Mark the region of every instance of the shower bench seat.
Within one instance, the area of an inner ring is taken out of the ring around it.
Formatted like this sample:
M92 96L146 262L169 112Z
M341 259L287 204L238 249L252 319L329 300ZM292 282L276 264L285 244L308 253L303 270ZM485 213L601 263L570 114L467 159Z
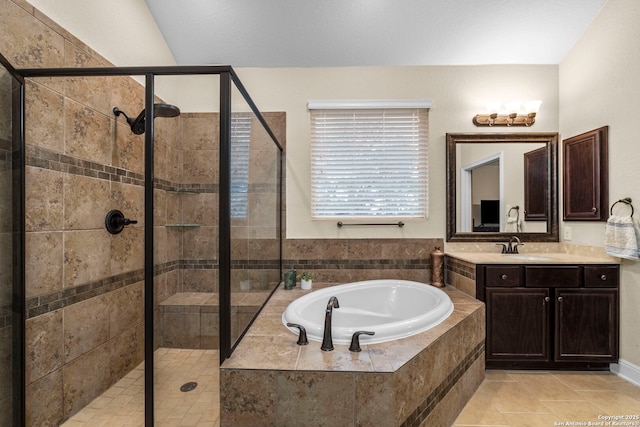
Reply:
M219 312L218 293L206 292L179 292L159 303L156 339L159 347L199 349L219 349ZM231 296L231 315L232 335L234 339L244 330L266 299L269 291L251 291L249 292L233 292Z

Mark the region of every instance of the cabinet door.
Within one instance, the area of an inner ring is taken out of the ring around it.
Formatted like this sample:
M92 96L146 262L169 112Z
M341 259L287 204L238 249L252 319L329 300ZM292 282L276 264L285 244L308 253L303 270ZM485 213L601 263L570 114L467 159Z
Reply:
M546 361L550 360L549 343L549 318L550 314L549 305L550 301L548 289L492 288L486 288L487 329L487 340L486 349L487 361Z
M618 357L618 291L611 289L555 289L556 302L555 349L555 360L597 362L617 361Z
M524 216L526 221L546 221L548 204L547 202L548 194L547 188L548 178L548 156L546 146L524 154Z
M563 161L563 217L565 221L573 220L586 221L584 220L606 221L608 214L608 144L607 140L608 132L607 126L564 140Z

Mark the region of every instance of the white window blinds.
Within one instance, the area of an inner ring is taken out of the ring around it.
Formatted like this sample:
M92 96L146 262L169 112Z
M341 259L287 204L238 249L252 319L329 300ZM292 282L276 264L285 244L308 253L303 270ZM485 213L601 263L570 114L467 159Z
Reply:
M232 218L247 218L249 182L249 155L252 115L248 113L233 113L231 120L231 157L230 164L231 168L230 175L230 214Z
M388 108L332 109L311 109L311 183L312 217L318 219L345 218L426 218L428 214L428 108Z

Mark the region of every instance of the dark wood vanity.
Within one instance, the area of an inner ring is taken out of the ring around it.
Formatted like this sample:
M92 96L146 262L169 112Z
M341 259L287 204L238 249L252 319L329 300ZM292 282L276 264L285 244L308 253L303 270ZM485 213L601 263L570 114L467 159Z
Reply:
M486 303L486 366L490 368L598 369L609 369L609 363L618 361L619 299L619 264L477 264L476 269L476 297Z

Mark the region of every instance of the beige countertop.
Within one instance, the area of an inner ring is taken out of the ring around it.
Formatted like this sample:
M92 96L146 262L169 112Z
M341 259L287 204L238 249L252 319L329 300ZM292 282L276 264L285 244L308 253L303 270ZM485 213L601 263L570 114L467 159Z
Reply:
M475 264L572 264L618 264L621 262L614 258L606 258L596 257L567 253L548 253L546 252L534 253L507 254L488 252L446 252L446 255L457 259Z

